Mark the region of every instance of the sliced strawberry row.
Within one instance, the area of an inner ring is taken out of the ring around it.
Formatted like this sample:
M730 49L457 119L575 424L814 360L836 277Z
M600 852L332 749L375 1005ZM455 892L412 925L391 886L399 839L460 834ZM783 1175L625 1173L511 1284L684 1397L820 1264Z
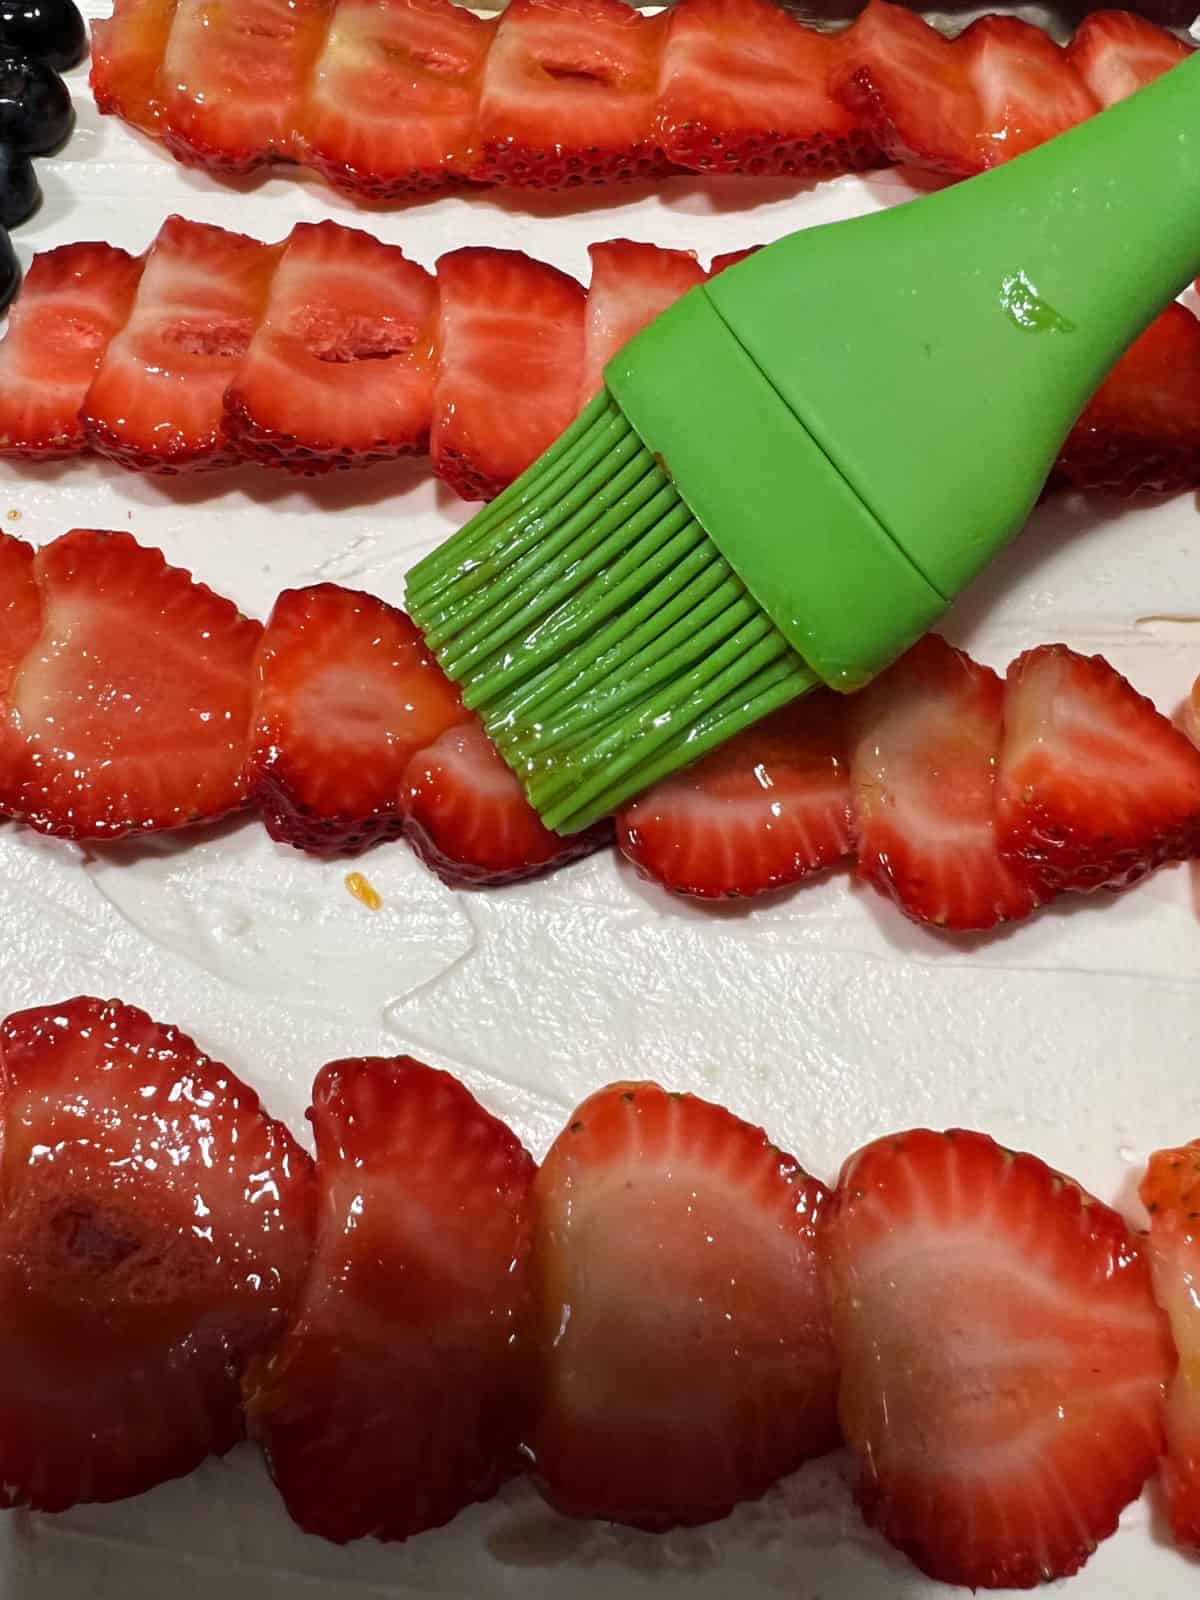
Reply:
M592 246L591 288L521 253L473 247L442 256L435 278L391 245L331 222L298 225L281 247L172 217L142 261L100 243L65 247L35 259L0 350L0 456L21 459L78 454L90 447L131 468L168 473L217 467L247 459L310 474L431 450L433 471L466 498L490 498L536 458L600 386L604 366L629 338L706 276L692 254L620 239ZM1066 441L1055 480L1082 490L1177 492L1200 484L1200 320L1175 304L1145 332L1111 373ZM714 259L710 273L726 270L750 251Z

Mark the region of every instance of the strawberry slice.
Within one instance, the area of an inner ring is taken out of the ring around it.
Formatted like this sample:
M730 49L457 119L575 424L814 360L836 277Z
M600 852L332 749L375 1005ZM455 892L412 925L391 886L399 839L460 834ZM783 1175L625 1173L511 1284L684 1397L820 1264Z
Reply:
M412 757L404 776L406 796L405 835L420 859L452 887L504 884L521 880L589 853L611 838L611 826L603 822L575 835L561 836L545 828L517 779L474 718L449 729Z
M932 1578L972 1587L1025 1588L1078 1571L1099 1541L1116 1531L1120 1510L1139 1493L1162 1445L1162 1395L1175 1363L1167 1331L1151 1295L1149 1269L1121 1218L1032 1156L1009 1152L979 1133L918 1130L881 1139L850 1158L841 1173L824 1233L841 1378L840 1411L846 1438L860 1461L858 1496L866 1519Z
M721 254L714 257L709 270L709 278L715 277L727 269L756 254L764 246L756 245L742 249Z
M1200 484L1200 321L1188 308L1176 303L1159 316L1125 353L1086 408L1065 443L1056 466L1057 477L1078 490L1128 495L1145 491L1174 495Z
M255 664L256 698L249 771L250 790L272 838L318 854L359 851L383 838L399 836L404 824L405 773L412 756L465 716L457 690L440 671L408 616L370 595L324 584L281 593L260 641Z
M894 901L913 920L959 931L985 929L1030 915L1041 899L1031 872L1002 854L996 824L996 764L1001 742L1004 686L996 674L930 633L856 699L851 777L858 830L858 875Z
M659 101L659 135L667 157L678 166L706 172L820 176L880 166L883 155L857 109L838 100L829 89L830 74L840 59L840 43L832 36L806 27L769 0L682 0L670 10Z
M662 781L617 814L617 844L643 875L678 893L707 898L753 895L795 883L833 864L851 852L854 842L846 730L846 701L829 691L807 696L743 732L684 771Z
M251 706L251 664L262 626L240 617L234 605L166 563L160 551L140 547L128 534L75 530L39 550L31 566L40 601L40 627L10 681L7 714L0 749L0 806L41 831L71 838L113 839L221 816L245 803L244 768ZM21 604L30 627L27 598Z
M144 264L124 251L102 243L83 243L60 247L35 255L18 298L8 314L8 332L0 346L0 455L50 459L77 454L87 447L79 411L104 350L128 317Z
M986 16L969 25L955 45L965 57L968 75L977 94L982 118L983 165L992 166L1019 155L1095 114L1101 107L1060 46L1033 24L1011 16Z
M666 169L655 128L660 61L665 33L665 18L644 16L621 0L511 0L501 17L484 69L479 112L480 161L473 175L490 182L541 188L556 188L651 177Z
M333 0L239 0L232 6L224 0L179 0L163 60L161 134L164 144L178 160L224 173L243 174L268 161L294 156L294 132L315 58L325 39Z
M537 1177L533 1278L539 1297L532 1326L539 1375L528 1443L539 1488L564 1512L658 1529L722 1518L739 1501L758 1497L778 1478L839 1443L835 1409L836 1367L817 1249L827 1192L761 1132L716 1105L648 1083L619 1083L601 1091L581 1105L552 1147Z
M318 57L296 136L300 158L340 189L357 196L389 200L410 192L439 188L468 177L474 165L477 134L477 109L483 66L496 26L449 0L338 0L329 33Z
M1067 59L1101 106L1106 107L1145 86L1191 54L1191 48L1176 35L1129 11L1097 11L1082 19L1066 49Z
M470 246L442 256L438 262L439 309L439 366L435 385L431 442L433 470L465 499L490 499L529 466L573 419L578 408L584 346L584 291L573 278L520 252Z
M182 1033L116 1001L81 998L11 1016L0 1026L0 1208L0 1473L5 1503L58 1511L78 1502L118 1500L190 1471L209 1454L225 1453L243 1434L238 1375L250 1357L277 1336L306 1270L315 1221L312 1164L282 1125L265 1116L254 1093Z
M523 1363L514 1336L525 1284L533 1162L510 1130L490 1115L449 1075L403 1057L339 1061L325 1066L317 1078L311 1115L316 1137L320 1217L313 1269L282 1341L247 1377L247 1416L291 1515L306 1530L340 1542L368 1535L398 1540L447 1522L464 1506L488 1497L517 1470Z
M178 0L115 0L111 18L91 21L91 56L90 83L99 111L114 115L154 137L159 134L162 115L161 68Z
M586 303L584 373L580 399L584 404L601 389L603 369L612 356L637 333L688 290L704 280L705 275L693 252L669 249L618 238L589 246L592 272Z
M10 759L11 735L7 726L11 687L23 660L38 638L42 623L42 605L33 567L35 552L32 546L8 535L0 534L0 768ZM0 796L0 809L5 800Z
M1200 1309L1195 1288L1200 1278L1200 1141L1193 1141L1184 1147L1161 1150L1151 1156L1139 1193L1150 1215L1149 1254L1156 1298L1169 1319L1180 1362L1168 1394L1165 1417L1166 1453L1160 1463L1160 1474L1172 1536L1182 1546L1200 1552Z
M427 447L433 398L433 352L438 290L432 277L396 247L381 243L371 235L329 222L296 225L282 251L262 320L224 398L225 428L243 456L305 472L359 465Z
M129 319L108 345L84 400L81 416L89 443L98 451L135 470L174 472L227 465L235 455L221 428L223 394L247 350L262 313L279 250L237 233L171 216L163 226L150 249Z
M1128 887L1165 862L1200 852L1200 751L1101 657L1082 657L1063 645L1049 645L1024 653L1009 667L1004 694L1004 734L997 779L997 825L1004 854L1025 861L1049 890L1082 890Z

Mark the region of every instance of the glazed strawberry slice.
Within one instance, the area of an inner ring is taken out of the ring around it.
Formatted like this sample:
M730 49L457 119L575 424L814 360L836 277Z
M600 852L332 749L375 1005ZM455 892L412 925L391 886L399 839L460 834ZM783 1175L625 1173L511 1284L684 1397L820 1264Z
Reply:
M801 881L844 858L854 847L847 739L848 706L832 691L812 694L756 724L683 771L659 783L617 814L617 844L643 875L676 892L706 898L754 895Z
M1107 107L1149 83L1191 54L1191 48L1174 34L1130 11L1096 11L1082 20L1066 49L1067 58L1100 105Z
M645 16L620 0L511 0L501 16L484 70L479 111L479 162L473 174L489 182L544 188L558 188L654 176L666 167L656 136L656 102L666 19Z
M1025 866L1002 855L996 820L996 765L1002 738L1004 686L996 674L930 633L855 701L851 778L858 835L858 875L894 901L913 920L959 931L983 930L1030 915L1043 897Z
M545 829L517 779L475 719L449 729L412 757L405 774L406 836L419 857L450 886L498 885L528 878L595 850L611 838L611 827L604 822L577 834L563 836Z
M1014 17L988 15L969 25L955 46L965 56L968 74L978 98L981 115L982 164L989 167L1010 159L1042 143L1095 114L1101 106L1077 72L1061 46L1032 24Z
M1160 1150L1152 1155L1139 1192L1150 1215L1149 1255L1157 1301L1168 1316L1180 1363L1168 1393L1165 1417L1166 1451L1159 1468L1171 1531L1178 1544L1194 1551L1200 1550L1200 1309L1195 1288L1200 1276L1200 1140L1179 1148Z
M13 739L8 716L12 685L24 658L35 643L41 630L42 607L33 567L35 552L32 546L11 536L0 534L0 769L12 760ZM8 797L0 784L0 813L6 810Z
M572 1516L599 1517L657 1530L721 1518L739 1501L759 1497L778 1478L839 1443L835 1409L836 1369L817 1248L827 1191L756 1129L716 1105L648 1083L624 1083L601 1090L576 1111L550 1151L537 1177L533 1278L538 1296L532 1328L539 1375L527 1443L538 1484L551 1502Z
M80 243L36 254L9 314L7 335L0 344L0 455L47 459L77 454L87 446L78 412L104 351L129 316L144 262L104 243Z
M141 547L128 534L76 530L39 549L31 566L40 602L40 627L11 679L0 754L0 807L45 832L78 839L110 839L216 818L244 804L244 770L251 705L251 666L262 625L242 618L232 604L165 562L161 552Z
M242 235L173 216L163 225L148 254L130 317L106 349L82 405L82 419L89 443L100 452L136 470L174 472L227 465L235 455L221 428L223 395L246 352L263 311L278 250Z
M1136 340L1102 384L1066 440L1055 468L1058 479L1079 490L1129 495L1139 492L1179 493L1200 483L1200 322L1188 308L1174 303Z
M881 151L856 110L834 97L829 86L831 72L840 59L840 45L833 37L802 25L770 0L682 0L670 10L659 100L659 137L667 157L677 165L699 171L724 173L826 175L882 165Z
M447 1522L464 1506L490 1496L517 1470L523 1353L513 1341L525 1288L534 1164L511 1131L488 1113L449 1075L401 1057L339 1061L325 1066L317 1078L310 1117L315 1130L320 1201L316 1253L303 1294L279 1346L247 1376L247 1415L292 1517L306 1530L340 1542L367 1535L398 1540Z
M650 244L618 239L588 246L592 269L586 304L584 374L580 401L585 402L600 391L604 366L619 349L678 298L706 278L693 252L667 249Z
M179 0L162 65L162 109L160 133L165 145L179 160L223 173L242 174L270 160L294 157L294 134L314 60L325 39L334 0L239 0L232 6L221 0Z
M449 0L338 0L329 32L317 60L296 137L300 158L338 187L356 196L388 200L410 192L439 188L469 176L475 161L478 103L483 64L496 27Z
M439 309L438 372L435 386L431 443L433 470L466 499L490 499L528 467L573 419L578 408L584 344L584 290L571 276L518 252L470 246L442 256L438 264Z
M328 222L296 225L287 241L272 280L265 312L224 399L224 426L240 454L305 473L362 464L427 447L433 399L433 348L438 295L433 277L396 248L382 243L369 234Z
M83 998L10 1016L0 1027L0 1209L0 1469L6 1502L55 1511L79 1502L123 1498L190 1471L209 1454L225 1453L243 1434L238 1375L248 1360L277 1336L307 1267L313 1232L315 1192L311 1162L282 1126L264 1114L254 1093L183 1034L118 1001Z
M859 1459L858 1497L866 1519L932 1578L975 1588L1026 1588L1073 1573L1117 1526L1120 1511L1139 1493L1162 1445L1162 1397L1175 1362L1168 1333L1152 1298L1148 1266L1121 1218L1030 1155L1010 1153L979 1133L917 1130L881 1139L849 1159L841 1173L824 1234L841 1379L840 1412L848 1443Z
M1082 657L1063 645L1049 645L1024 653L1008 669L1004 698L1004 733L997 778L997 827L1005 855L1025 862L1049 890L1084 890L1128 887L1165 862L1200 852L1200 751L1101 657Z
M411 756L465 716L457 691L441 672L408 616L370 595L324 584L281 593L261 639L255 663L255 708L249 776L252 795L271 837L321 855L357 850L402 831L406 797L405 776Z
M116 115L138 129L158 137L162 115L161 68L178 0L115 0L111 18L91 21L91 57L90 82L99 111Z

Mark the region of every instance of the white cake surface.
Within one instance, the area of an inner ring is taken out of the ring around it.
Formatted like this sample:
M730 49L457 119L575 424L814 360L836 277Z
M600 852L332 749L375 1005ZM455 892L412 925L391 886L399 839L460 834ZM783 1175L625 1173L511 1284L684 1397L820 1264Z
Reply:
M529 885L482 892L451 892L397 844L356 861L384 901L374 914L346 891L347 863L323 863L272 843L251 817L202 832L107 848L79 848L0 824L0 1013L85 993L120 997L184 1028L245 1078L301 1134L313 1074L333 1056L409 1052L455 1072L541 1156L573 1105L608 1080L645 1076L716 1099L759 1124L827 1182L850 1151L883 1132L915 1125L969 1125L1041 1156L1132 1216L1145 1154L1200 1133L1200 929L1190 868L1167 869L1123 898L1071 899L1000 936L950 939L923 931L845 875L758 904L708 910L667 897L609 851ZM50 1517L12 1512L0 1524L0 1595L25 1600L385 1596L696 1600L875 1600L946 1595L861 1524L844 1455L815 1464L718 1526L658 1538L556 1517L524 1483L406 1546L329 1546L292 1528L253 1449L245 1447L137 1500ZM14 237L21 258L56 244L97 237L139 252L170 212L277 240L298 220L330 217L374 231L426 265L463 243L522 248L586 279L588 242L624 235L712 255L910 197L894 174L827 183L673 180L651 188L549 198L484 192L367 214L313 180L283 175L232 186L186 170L91 105L84 67L74 72L79 128L62 155L38 164L46 204ZM308 481L248 468L206 479L149 479L86 459L36 468L0 467L0 527L40 545L75 525L127 530L264 619L279 588L330 580L402 602L404 570L469 515L421 461ZM944 631L1000 670L1025 646L1056 640L1105 655L1164 710L1175 711L1200 669L1200 522L1192 496L1151 507L1057 498L953 611ZM1165 1542L1147 1494L1065 1591L1073 1599L1183 1600L1194 1593L1197 1570Z

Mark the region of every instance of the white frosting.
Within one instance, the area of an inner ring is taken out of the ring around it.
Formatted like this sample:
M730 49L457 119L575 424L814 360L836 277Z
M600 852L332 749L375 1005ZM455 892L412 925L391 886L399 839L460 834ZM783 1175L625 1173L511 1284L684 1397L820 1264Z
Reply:
M1197 920L1188 868L1169 869L1121 900L1071 901L1000 937L948 940L918 930L873 892L852 890L844 876L749 909L695 910L644 884L612 854L595 857L532 885L466 894L448 891L399 845L358 861L385 903L373 914L345 890L346 864L324 864L272 843L252 819L193 836L87 851L0 824L0 1013L82 992L119 996L187 1029L240 1073L299 1131L314 1071L333 1055L410 1051L456 1072L540 1154L574 1103L608 1079L648 1075L716 1098L760 1123L826 1180L855 1146L886 1130L915 1124L970 1125L1035 1152L1128 1209L1145 1152L1200 1132L1197 1032ZM942 1595L858 1522L841 1458L814 1466L719 1527L660 1539L557 1519L523 1484L407 1547L329 1547L292 1529L252 1451L246 1449L137 1501L50 1518L10 1516L0 1590L30 1597L272 1596L570 1594L591 1600L850 1595L859 1600ZM282 175L233 187L187 171L93 108L78 71L79 128L63 155L38 165L47 203L15 237L21 256L66 241L98 237L140 251L169 211L278 239L298 220L332 215L399 243L424 264L464 242L520 247L585 276L587 242L621 234L713 254L908 197L894 175L827 184L677 179L651 190L576 196L576 211L545 198L487 193L365 214L314 181ZM75 524L127 529L261 617L279 588L330 579L401 601L405 568L468 514L418 463L303 482L251 468L216 479L147 479L91 461L0 472L0 527L40 544ZM1200 669L1200 622L1150 620L1199 610L1196 503L1186 496L1151 510L1056 500L957 608L946 631L999 668L1024 646L1055 639L1104 653L1163 708L1174 709ZM1196 1573L1152 1533L1143 1501L1066 1592L1081 1599L1127 1593L1183 1600Z

